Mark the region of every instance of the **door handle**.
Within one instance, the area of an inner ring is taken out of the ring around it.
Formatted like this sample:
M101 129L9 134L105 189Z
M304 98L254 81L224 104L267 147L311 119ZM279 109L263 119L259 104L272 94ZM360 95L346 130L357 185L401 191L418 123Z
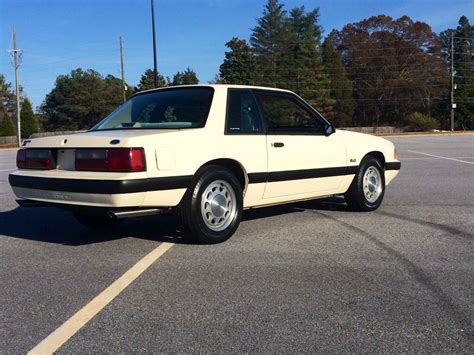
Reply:
M276 148L284 147L284 143L280 142L274 142L276 143L272 143L272 146Z

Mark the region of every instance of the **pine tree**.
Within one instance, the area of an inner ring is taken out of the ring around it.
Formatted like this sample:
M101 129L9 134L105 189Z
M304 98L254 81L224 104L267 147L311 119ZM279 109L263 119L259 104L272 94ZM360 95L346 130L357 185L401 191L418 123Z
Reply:
M288 13L277 0L269 0L265 7L262 17L257 22L257 26L253 28L250 42L254 50L257 71L256 82L264 86L272 86L292 90L301 96L324 115L332 111L333 101L329 95L329 79L324 70L321 55L321 39L322 27L318 24L319 18L319 7L307 13L304 7L294 8Z
M289 31L287 49L284 57L285 63L282 69L287 87L301 96L324 115L328 115L332 110L334 103L329 94L330 84L329 78L324 69L321 53L321 39L322 27L318 24L319 18L319 8L306 13L304 6L292 9L287 20Z
M8 115L5 110L2 110L2 119L0 122L0 136L14 136L16 135L16 131L13 123L11 119Z
M252 49L245 40L241 40L235 37L225 44L231 50L226 52L225 53L225 58L223 64L221 64L219 74L219 82L230 84L234 84L251 85L255 83L255 61Z
M136 88L135 86L134 92L138 92L146 90L149 90L154 88L154 71L151 69L147 69L143 75L142 75L139 83ZM165 78L159 73L157 73L157 83L158 88L166 86Z
M256 66L258 75L256 79L260 85L274 87L281 86L281 75L280 71L284 52L287 34L287 12L283 9L283 5L276 0L269 0L264 9L262 17L258 19L257 26L252 29L252 33L250 41L256 56Z
M28 98L26 98L22 101L20 115L21 119L21 133L23 138L27 138L31 136L31 134L38 132L38 123L35 116L33 112L32 105Z
M454 63L455 71L455 81L457 88L455 92L455 101L457 105L455 112L455 117L457 125L463 129L474 129L474 53L473 49L474 39L474 27L470 25L468 18L463 15L459 21L459 25L456 30L455 35L455 46L454 51L456 54Z
M12 84L11 83L6 81L5 77L1 74L0 75L0 110L3 109L10 113L10 114L17 110L15 108L16 102L15 95L12 88Z
M353 97L353 90L352 83L347 76L346 70L342 63L341 57L335 48L331 40L328 40L324 43L322 52L324 67L330 79L331 85L330 95L335 102L334 110L327 117L336 127L346 127L352 125L352 118L356 104L355 100Z

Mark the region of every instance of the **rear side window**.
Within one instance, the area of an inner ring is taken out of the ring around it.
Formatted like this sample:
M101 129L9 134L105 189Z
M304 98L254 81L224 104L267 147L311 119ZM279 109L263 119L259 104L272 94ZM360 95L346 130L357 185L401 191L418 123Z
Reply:
M226 133L234 134L243 133L248 134L263 133L263 126L256 100L253 94L250 90L246 90L230 89L228 93L227 118Z
M267 122L269 133L306 133L322 133L323 131L324 123L320 120L308 109L298 102L296 98L286 95L260 93L256 93L262 112Z

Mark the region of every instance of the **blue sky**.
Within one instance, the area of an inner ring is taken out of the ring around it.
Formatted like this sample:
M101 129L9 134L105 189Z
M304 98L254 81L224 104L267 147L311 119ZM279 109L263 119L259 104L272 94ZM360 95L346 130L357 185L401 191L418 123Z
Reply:
M95 69L104 75L109 74L119 76L120 68L118 38L121 34L124 38L125 78L130 85L136 85L142 73L153 66L151 34L150 0L0 0L0 73L6 76L7 80L13 82L15 76L7 50L11 48L11 28L16 27L18 47L23 50L22 64L20 70L20 82L36 108L53 86L58 74L66 74L76 67ZM189 66L196 71L201 82L207 82L213 78L222 62L225 50L225 43L234 36L248 39L252 28L261 14L266 0L155 0L158 64L158 69L164 76L171 76ZM280 0L289 8L304 5L308 9L320 6L320 19L326 35L334 28L339 29L345 24L358 21L373 15L384 14L397 18L408 14L412 19L428 22L436 33L456 25L460 15L466 15L474 22L474 0L468 0L312 0Z

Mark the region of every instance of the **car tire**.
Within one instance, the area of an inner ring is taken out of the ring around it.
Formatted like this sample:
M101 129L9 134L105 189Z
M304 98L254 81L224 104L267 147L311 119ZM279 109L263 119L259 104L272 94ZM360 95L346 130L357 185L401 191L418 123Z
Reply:
M373 156L366 156L362 161L359 167L359 170L344 196L349 210L365 212L376 210L381 204L384 196L385 188L385 183L384 170L381 161Z
M101 230L110 229L116 228L121 222L121 220L111 218L106 215L102 215L90 214L78 212L74 212L73 215L78 222L83 225L89 228Z
M242 186L234 175L224 167L216 165L209 165L197 177L182 199L176 210L179 225L182 232L187 236L200 243L209 244L220 243L230 238L236 231L241 221L243 206L243 201Z

